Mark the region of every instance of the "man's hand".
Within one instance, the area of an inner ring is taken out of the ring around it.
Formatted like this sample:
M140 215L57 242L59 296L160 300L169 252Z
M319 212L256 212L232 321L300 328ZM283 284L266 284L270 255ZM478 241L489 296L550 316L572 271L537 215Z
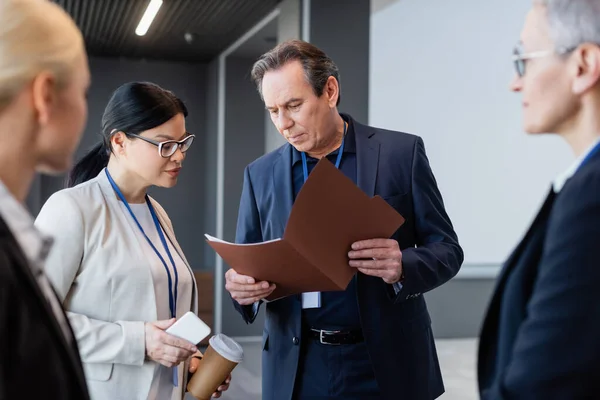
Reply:
M374 239L356 242L352 244L352 249L348 254L350 260L349 265L357 269L364 274L382 278L386 283L391 284L398 282L402 276L402 253L396 240L390 239Z
M234 269L230 269L225 273L226 283L225 287L229 292L233 299L237 301L240 305L250 305L269 296L275 289L275 285L265 281L256 283L254 278L238 274Z

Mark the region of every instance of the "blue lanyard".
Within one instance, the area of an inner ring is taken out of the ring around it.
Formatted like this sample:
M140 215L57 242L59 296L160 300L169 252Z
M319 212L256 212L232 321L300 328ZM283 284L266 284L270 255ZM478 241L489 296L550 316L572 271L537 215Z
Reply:
M346 134L346 130L347 126L345 121L344 123L343 138L339 150L336 161L335 166L338 170L341 163L344 147ZM301 152L302 162L303 168L304 182L306 182L308 178L308 169L306 153L305 152Z
M145 197L147 204L161 241L172 265L175 277L175 281L174 294L173 292L172 277L169 269L164 259L145 232L122 193L112 178L108 170L106 168L105 172L114 190L120 199L124 204L143 235L158 257L161 261L167 273L169 289L169 306L172 319L176 317L176 309L178 289L178 274L174 260L169 249L160 224L158 220L157 216L148 196Z
M594 147L587 155L582 162L579 167L580 168L590 160L600 149L600 142L598 142Z

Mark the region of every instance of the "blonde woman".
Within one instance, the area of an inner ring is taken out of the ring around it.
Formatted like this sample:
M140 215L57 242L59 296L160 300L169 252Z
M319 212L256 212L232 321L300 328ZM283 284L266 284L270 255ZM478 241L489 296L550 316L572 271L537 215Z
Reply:
M71 18L56 5L48 1L30 0L0 0L0 399L20 399L39 390L40 395L48 399L74 400L89 399L75 339L60 304L43 272L43 266L51 241L35 229L33 219L23 205L36 171L59 172L69 167L87 117L86 91L89 85L89 74L82 36Z
M118 88L109 101L102 119L102 140L71 170L69 188L54 194L43 207L36 221L38 227L55 238L56 246L49 258L46 270L66 309L77 338L92 400L182 399L188 374L197 368L197 348L192 344L164 332L178 318L189 311L197 312L197 289L192 271L176 239L172 224L165 210L147 194L148 187L155 186L169 188L175 186L187 152L195 137L187 131L185 121L187 110L183 102L171 92L151 83L133 81Z

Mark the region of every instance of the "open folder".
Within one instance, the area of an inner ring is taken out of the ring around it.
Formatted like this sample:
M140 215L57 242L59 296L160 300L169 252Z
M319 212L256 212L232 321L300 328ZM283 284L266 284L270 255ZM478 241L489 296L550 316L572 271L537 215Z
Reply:
M404 222L404 218L380 196L370 198L328 160L324 158L318 162L296 198L282 238L254 244L234 244L206 235L209 244L237 273L253 277L257 281L267 281L275 284L277 289L266 299L271 301L283 297L304 292L345 290L357 270L349 266L348 254L353 243L360 240L391 237Z

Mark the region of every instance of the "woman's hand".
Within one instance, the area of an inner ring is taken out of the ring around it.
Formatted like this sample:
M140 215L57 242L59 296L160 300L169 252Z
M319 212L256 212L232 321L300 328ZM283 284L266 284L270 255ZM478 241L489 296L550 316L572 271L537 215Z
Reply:
M231 375L229 375L222 385L220 385L215 393L213 393L212 398L220 398L223 392L227 390L228 390L231 379ZM198 368L201 360L196 357L192 357L190 361L189 368L190 375L196 372Z
M231 375L229 375L222 385L218 387L217 392L216 392L211 396L214 398L220 398L223 392L227 390L228 390L231 379Z
M200 359L196 357L196 355L190 359L189 368L189 373L191 374L195 373L198 368L200 361Z
M175 318L168 320L158 321L150 323L145 323L145 336L146 354L148 358L167 367L173 367L190 358L197 350L196 346L185 340L163 332L175 322Z

